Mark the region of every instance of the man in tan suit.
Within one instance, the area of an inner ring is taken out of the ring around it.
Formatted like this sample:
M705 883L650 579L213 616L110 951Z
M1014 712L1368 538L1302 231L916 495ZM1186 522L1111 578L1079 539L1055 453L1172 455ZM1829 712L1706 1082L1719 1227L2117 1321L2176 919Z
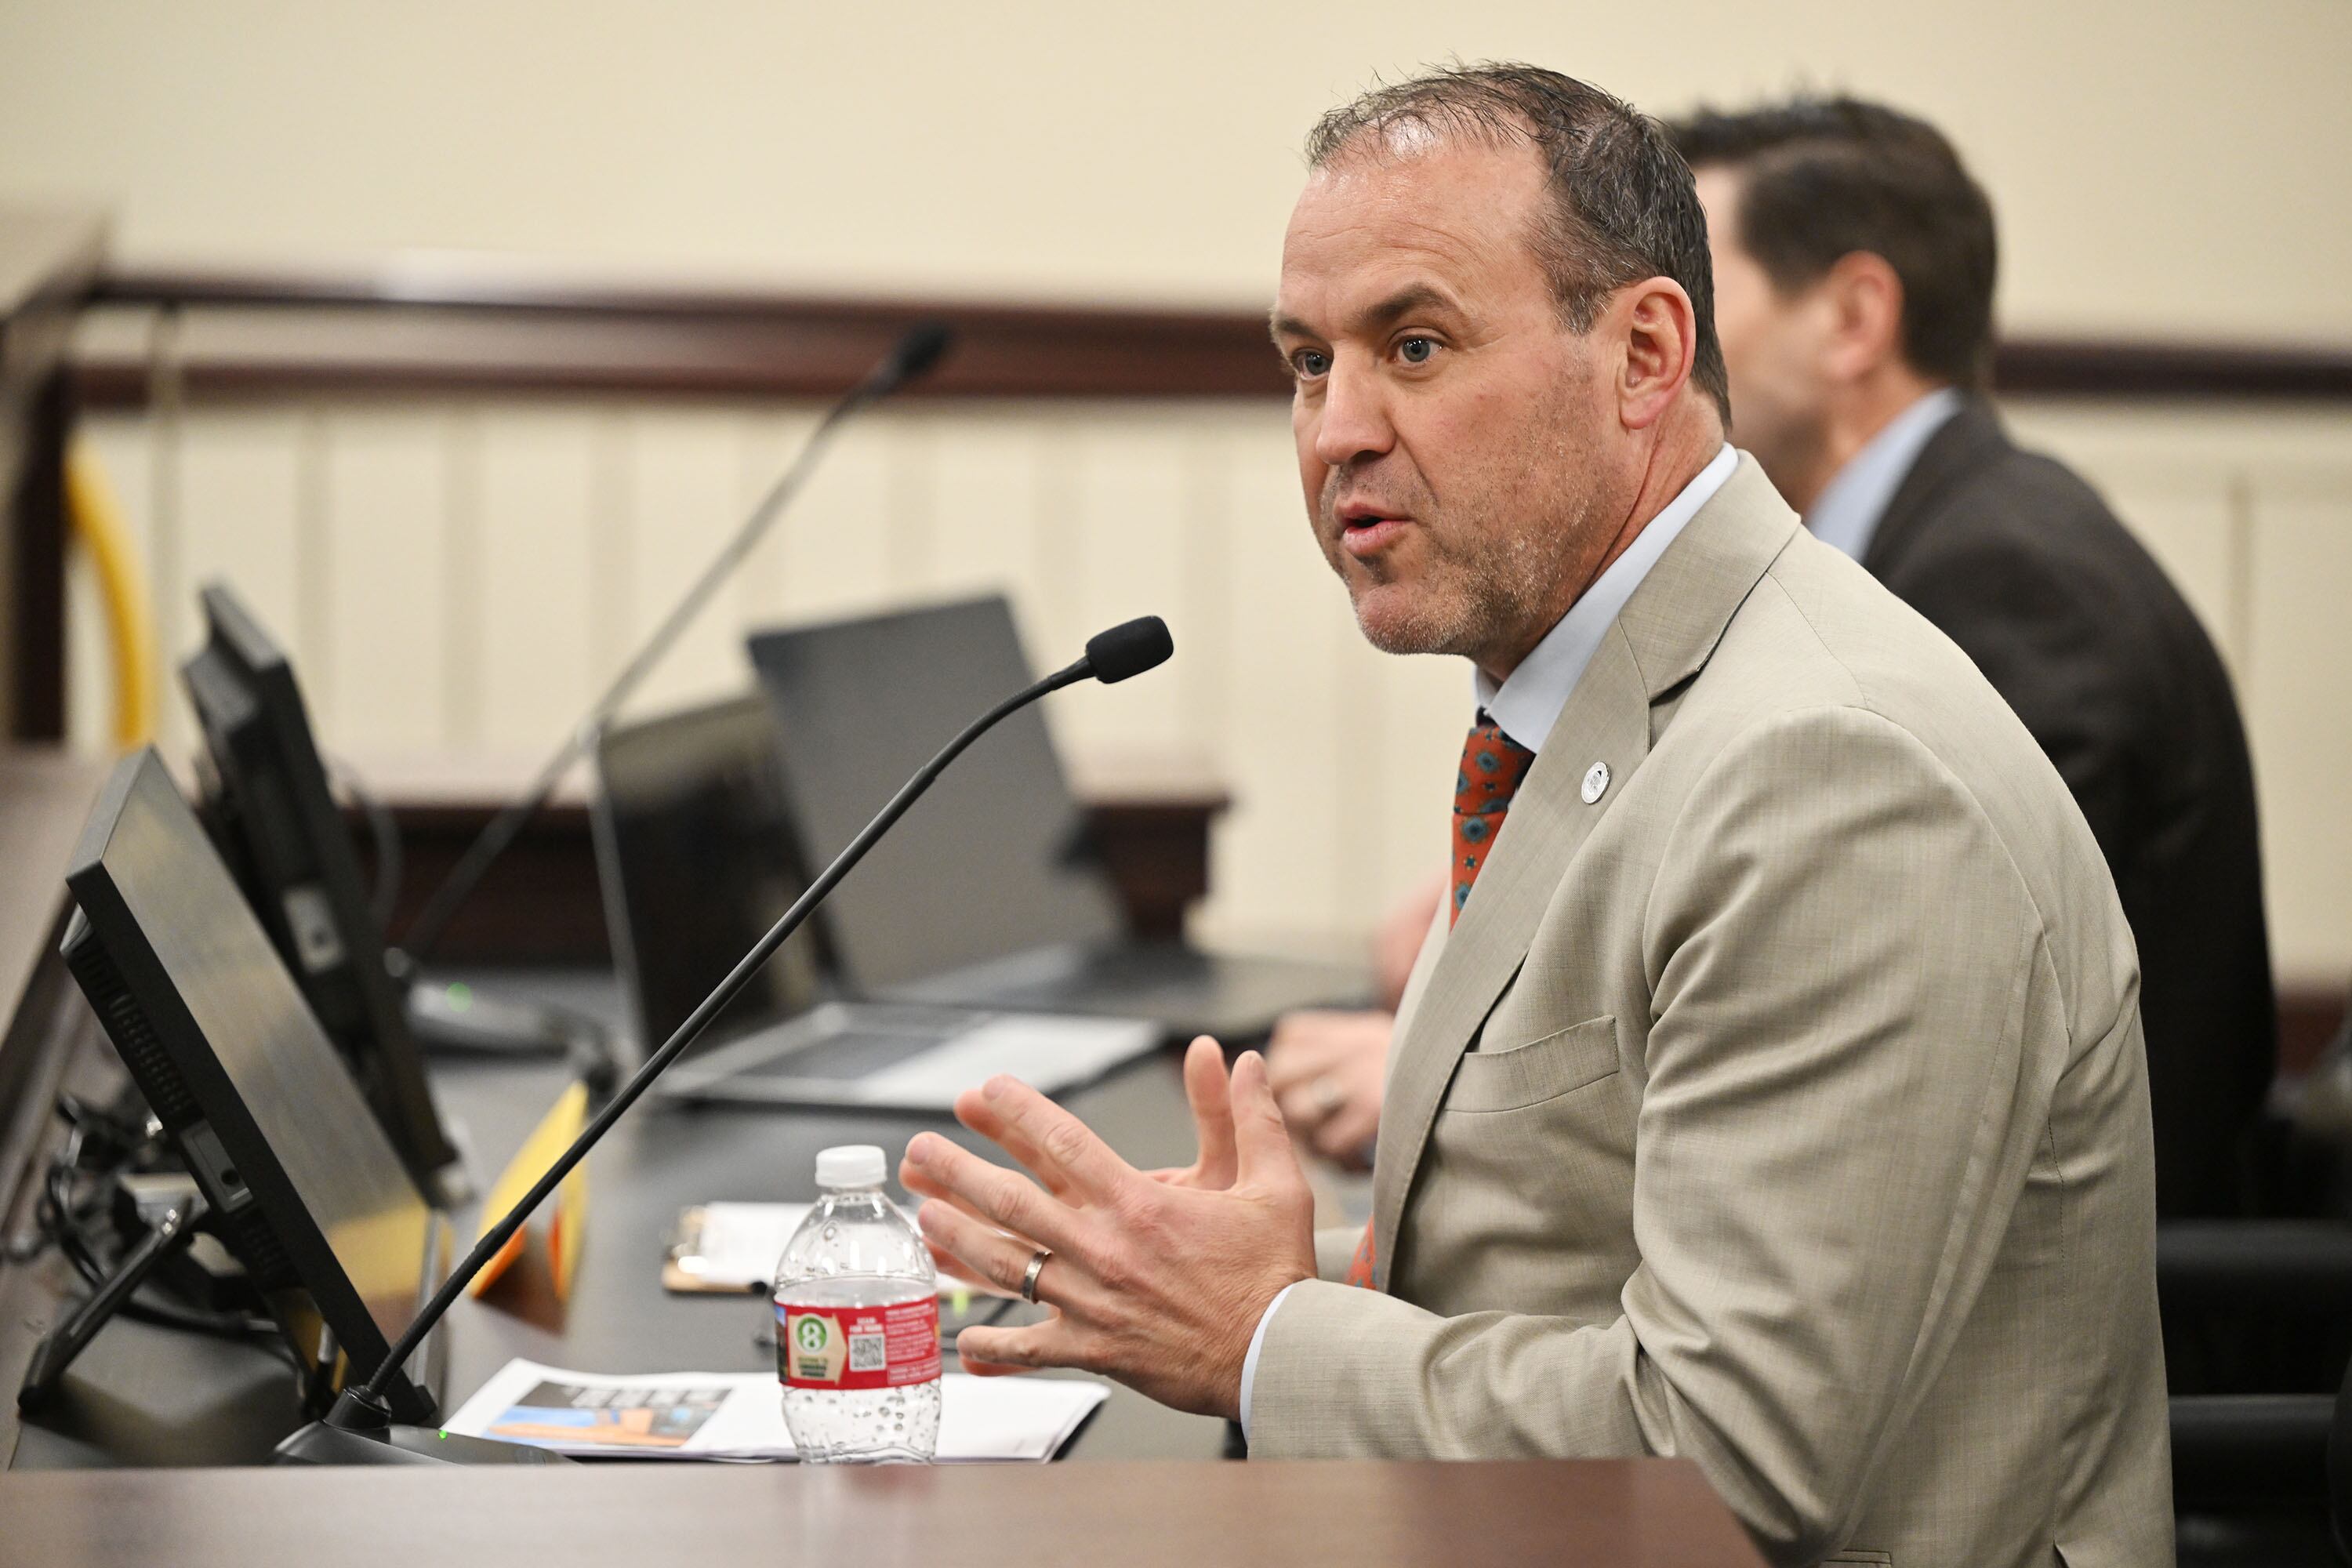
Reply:
M2158 1353L2150 1138L2133 949L2096 843L2042 751L1961 653L1851 562L1807 536L1752 461L1727 448L1703 223L1688 174L1650 122L1595 89L1528 67L1479 67L1380 89L1325 119L1286 243L1275 333L1294 373L1300 470L1319 540L1377 646L1468 657L1479 703L1455 798L1454 882L1404 996L1375 1163L1376 1217L1363 1237L1309 1237L1310 1202L1258 1058L1196 1042L1186 1064L1202 1153L1189 1172L1139 1173L1042 1096L1002 1079L964 1098L958 1114L1035 1173L1034 1183L925 1133L901 1168L944 1264L1055 1309L1043 1323L963 1332L969 1371L1070 1364L1106 1373L1180 1407L1238 1416L1258 1458L1684 1455L1696 1461L1776 1563L2161 1564L2171 1557L2164 1388Z

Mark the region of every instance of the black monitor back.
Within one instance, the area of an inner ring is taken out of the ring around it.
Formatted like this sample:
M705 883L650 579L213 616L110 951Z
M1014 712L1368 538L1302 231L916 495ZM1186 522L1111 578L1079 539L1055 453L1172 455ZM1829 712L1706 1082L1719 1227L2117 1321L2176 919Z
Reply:
M122 761L100 795L66 879L79 910L66 937L66 960L133 1078L203 1189L225 1235L299 1353L327 1371L320 1384L365 1379L381 1362L446 1263L446 1232L411 1178L166 769L151 747ZM401 1374L392 1391L401 1420L430 1421L435 1404L427 1388Z
M975 743L835 889L823 910L829 949L846 980L866 993L961 966L1041 947L1108 944L1126 935L1117 894L1089 840L1084 813L1068 788L1039 705L1013 714ZM821 867L839 853L907 778L973 719L1034 680L1006 600L995 595L890 614L761 633L750 638L751 652L779 722L781 761L803 864Z
M428 1193L436 1189L436 1173L457 1159L426 1088L423 1061L384 963L384 937L364 897L348 829L334 804L290 663L269 635L226 586L214 584L200 594L209 632L205 646L181 668L212 763L205 810L215 839L281 956L409 1169Z
M608 925L641 1044L648 1050L662 1045L806 888L785 814L774 722L763 698L748 696L607 729L597 738L593 822ZM703 1035L713 1046L745 1029L789 1016L817 1000L823 964L814 923L793 935Z

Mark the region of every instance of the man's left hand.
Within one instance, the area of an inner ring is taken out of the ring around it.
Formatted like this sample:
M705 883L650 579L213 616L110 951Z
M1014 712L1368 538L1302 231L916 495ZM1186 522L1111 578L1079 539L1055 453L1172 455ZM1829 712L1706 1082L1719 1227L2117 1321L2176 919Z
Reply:
M910 1141L899 1175L908 1190L927 1195L917 1220L940 1260L1013 1294L1041 1247L1052 1253L1036 1279L1036 1298L1054 1310L1045 1321L1015 1328L968 1327L956 1342L964 1371L983 1374L1063 1365L1111 1376L1171 1406L1195 1413L1237 1417L1243 1362L1260 1319L1276 1293L1315 1273L1311 1194L1255 1052L1242 1055L1226 1085L1221 1061L1187 1062L1187 1081L1206 1146L1220 1099L1229 1110L1235 1175L1221 1191L1155 1178L1124 1163L1082 1122L1030 1088L1003 1075L958 1099L958 1120L1003 1147L1037 1177L1033 1182L928 1132ZM1192 1057L1219 1050L1213 1040L1194 1041ZM1212 1072L1225 1094L1202 1094Z

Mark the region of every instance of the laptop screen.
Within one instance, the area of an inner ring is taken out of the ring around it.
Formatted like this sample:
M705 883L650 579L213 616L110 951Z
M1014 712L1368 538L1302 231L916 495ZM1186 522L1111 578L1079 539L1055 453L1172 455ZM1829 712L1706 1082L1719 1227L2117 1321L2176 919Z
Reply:
M1034 705L1002 722L956 762L840 885L823 910L832 952L849 984L866 992L1042 946L1108 942L1124 934L1117 898L1088 842L1084 814L1066 785L1041 708ZM821 867L845 847L901 784L975 717L1034 680L1005 599L994 597L754 635L749 647L780 726L782 766L804 864Z
M804 887L783 816L773 721L763 698L749 696L607 730L598 742L595 826L601 874L616 958L630 991L641 1043L649 1050L663 1043L783 912ZM712 1043L800 1010L814 1000L820 972L814 923L791 939L704 1035Z

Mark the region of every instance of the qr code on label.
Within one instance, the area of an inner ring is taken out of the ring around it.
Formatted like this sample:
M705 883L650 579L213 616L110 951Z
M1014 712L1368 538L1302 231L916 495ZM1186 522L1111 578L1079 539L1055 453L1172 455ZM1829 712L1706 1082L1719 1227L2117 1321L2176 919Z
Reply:
M853 1373L879 1372L887 1369L887 1351L886 1335L879 1333L858 1333L848 1336L848 1370Z

